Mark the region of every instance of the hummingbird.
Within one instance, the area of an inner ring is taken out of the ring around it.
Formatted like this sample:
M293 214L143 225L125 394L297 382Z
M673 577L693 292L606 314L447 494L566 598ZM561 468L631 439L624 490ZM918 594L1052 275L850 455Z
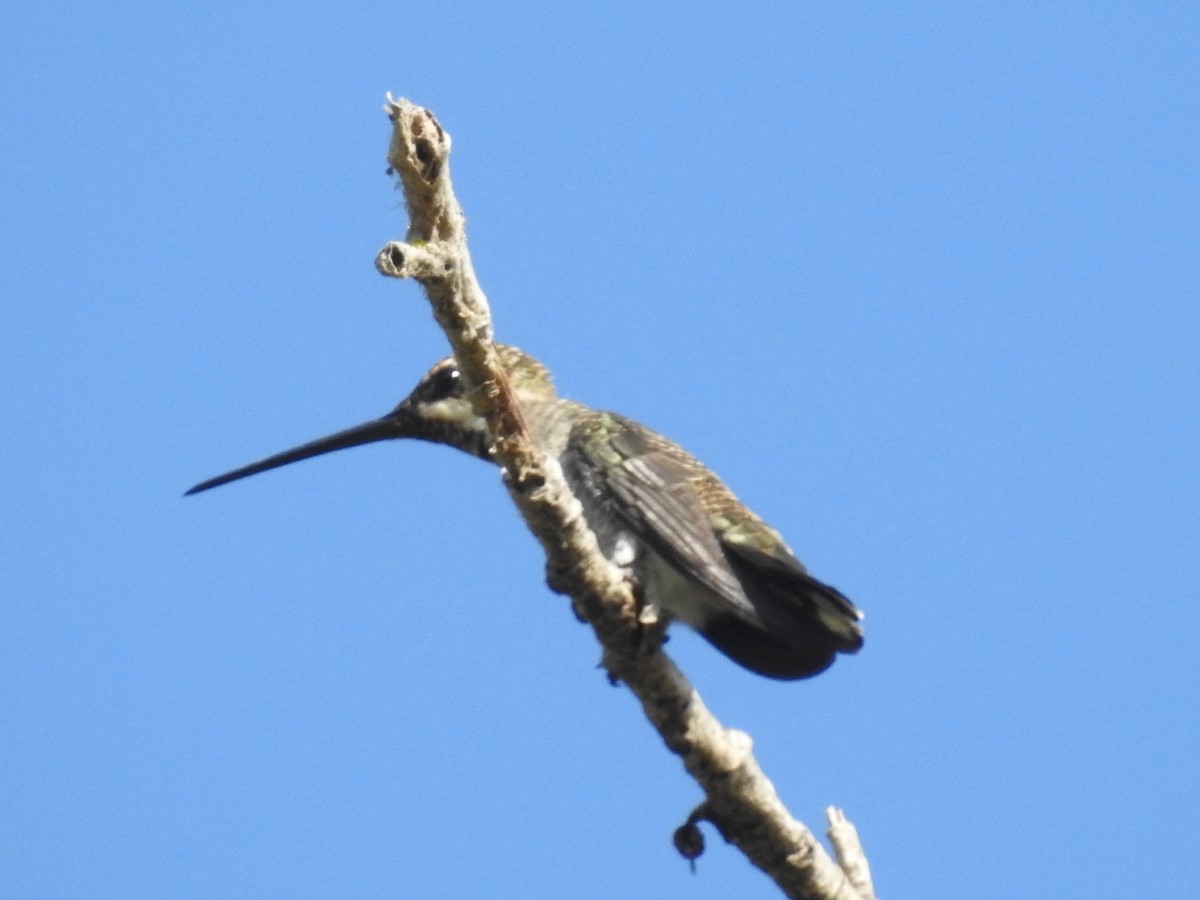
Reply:
M734 662L758 675L784 680L808 678L829 668L838 653L853 653L862 647L861 612L840 591L812 577L779 534L745 506L719 478L680 446L634 420L559 397L546 367L514 346L496 345L535 443L558 461L606 558L635 578L644 610L687 624ZM452 355L434 364L405 399L386 415L261 460L197 484L185 493L191 495L281 466L337 450L390 439L408 438L448 445L482 460L492 461L493 435L471 404L471 389Z

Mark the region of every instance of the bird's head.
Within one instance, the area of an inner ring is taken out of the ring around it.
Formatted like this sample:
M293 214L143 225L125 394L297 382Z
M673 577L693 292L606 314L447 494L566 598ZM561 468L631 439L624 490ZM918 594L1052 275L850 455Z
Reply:
M450 356L436 363L420 380L412 392L390 412L381 417L271 456L200 483L185 493L191 495L262 472L333 451L389 439L408 438L447 444L482 459L488 459L493 440L482 417L474 411L471 400L472 386L464 378L454 357ZM519 399L553 400L556 394L549 374L543 365L516 347L497 344L497 350L508 375L510 384Z

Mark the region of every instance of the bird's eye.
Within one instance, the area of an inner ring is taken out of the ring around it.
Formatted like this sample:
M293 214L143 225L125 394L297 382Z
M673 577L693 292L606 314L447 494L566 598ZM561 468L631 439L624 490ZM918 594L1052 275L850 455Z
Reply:
M434 385L434 392L436 396L443 397L455 394L458 390L459 386L460 374L458 368L450 367L441 371L436 375Z

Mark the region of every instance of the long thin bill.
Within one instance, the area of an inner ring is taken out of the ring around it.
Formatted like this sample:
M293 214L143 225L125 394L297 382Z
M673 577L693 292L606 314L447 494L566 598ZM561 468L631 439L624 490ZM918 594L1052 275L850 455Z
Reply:
M388 439L408 437L401 418L394 413L310 442L202 482L189 489L184 496L193 495L243 478L309 458L339 450Z

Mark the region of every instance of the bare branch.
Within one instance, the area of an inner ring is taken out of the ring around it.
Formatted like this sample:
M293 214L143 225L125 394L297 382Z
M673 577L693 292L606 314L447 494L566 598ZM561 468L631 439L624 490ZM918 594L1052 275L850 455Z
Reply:
M676 835L677 846L692 860L704 847L695 823L705 818L778 884L786 896L811 900L860 900L869 899L831 858L809 830L790 815L753 757L749 735L723 726L706 708L696 691L660 648L663 624L640 623L633 588L622 572L604 558L558 465L533 443L493 345L489 308L473 271L465 237L465 218L453 192L449 171L450 138L430 111L389 95L385 108L394 125L388 160L401 179L411 220L406 242L389 242L375 260L380 273L393 277L410 277L421 283L465 377L483 388L475 392L475 402L497 439L495 454L516 505L547 554L548 581L554 590L571 595L577 611L591 624L603 648L603 663L612 678L628 685L668 747L679 756L706 796Z

